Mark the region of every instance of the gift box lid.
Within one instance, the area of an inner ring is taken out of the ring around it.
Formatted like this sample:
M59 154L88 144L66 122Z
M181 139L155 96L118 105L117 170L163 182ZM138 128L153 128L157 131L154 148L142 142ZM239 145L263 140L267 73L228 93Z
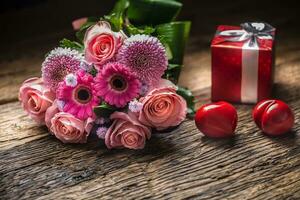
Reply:
M240 25L242 26L238 26L218 25L216 33L211 43L211 47L234 48L242 48L247 42L251 48L251 45L257 45L260 50L266 50L271 51L274 45L275 35L276 29L270 25L266 23L251 22L253 23L246 22Z

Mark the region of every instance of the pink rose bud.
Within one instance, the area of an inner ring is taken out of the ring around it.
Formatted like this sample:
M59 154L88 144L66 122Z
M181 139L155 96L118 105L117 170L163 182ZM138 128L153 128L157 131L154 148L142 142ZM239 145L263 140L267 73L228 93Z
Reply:
M158 130L162 130L179 125L186 117L187 110L187 106L186 102L180 95L176 94L176 89L173 87L167 87L163 88L153 89L148 95L140 99L143 104L143 109L139 113L139 121L147 126L154 127Z
M105 135L105 143L106 145L109 149L114 148L120 148L139 149L143 149L145 145L146 139L150 139L151 135L151 130L146 126L140 123L137 118L133 113L128 113L128 114L121 112L115 112L111 115L111 119L114 120L113 123L107 131Z
M111 30L110 24L104 21L100 21L95 25L89 28L86 32L84 40L85 52L85 58L87 62L95 64L98 69L102 67L103 64L107 63L107 62L115 57L115 55L122 44L126 36L120 32L118 33Z
M55 98L55 94L50 91L51 90L45 87L41 78L32 78L25 81L20 88L19 93L19 99L21 102L23 108L33 120L40 124L44 124L45 122L45 115L46 111L52 104Z
M73 21L72 24L74 30L78 30L82 27L81 26L87 22L88 18L84 17L82 18L80 18Z
M92 128L93 123L93 119L89 118L85 121L76 118L72 115L68 113L61 112L57 112L51 120L50 127L49 127L51 132L55 135L55 137L62 141L64 143L86 143L89 134ZM53 110L49 110L49 116L53 113L54 107Z

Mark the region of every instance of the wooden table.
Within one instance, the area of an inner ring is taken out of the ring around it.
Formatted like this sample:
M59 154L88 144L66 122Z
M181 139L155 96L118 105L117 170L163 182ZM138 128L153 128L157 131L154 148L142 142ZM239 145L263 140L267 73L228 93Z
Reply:
M210 139L202 136L196 128L192 120L187 120L177 129L169 133L155 134L144 150L137 151L127 150L107 150L103 142L92 140L83 145L65 145L50 135L45 127L39 127L25 114L17 100L17 92L22 81L29 77L39 75L44 53L54 47L58 38L70 36L70 29L55 33L44 34L39 37L30 38L17 44L7 45L11 47L1 55L0 72L0 199L148 199L256 199L300 199L300 76L300 38L294 32L300 28L290 26L295 22L294 15L286 11L284 19L274 16L270 16L258 10L258 16L249 19L266 18L283 31L278 36L274 97L284 100L293 108L296 116L296 124L291 134L274 138L263 135L256 127L251 118L252 105L237 105L239 120L235 138L223 140ZM180 84L189 87L197 97L199 105L210 102L210 62L209 43L217 22L235 24L246 20L246 16L241 12L231 12L237 7L242 7L246 4L240 3L236 6L228 6L213 12L205 11L204 7L199 14L191 4L189 12L185 11L184 16L190 17L194 23L193 33L186 52L185 67L181 74ZM281 6L277 5L274 12L281 10ZM222 19L215 15L217 11L221 13ZM204 16L209 20L199 20Z

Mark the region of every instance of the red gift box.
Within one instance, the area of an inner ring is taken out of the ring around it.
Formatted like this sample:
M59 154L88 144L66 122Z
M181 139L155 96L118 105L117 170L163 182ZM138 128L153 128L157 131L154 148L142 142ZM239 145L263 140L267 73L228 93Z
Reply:
M274 51L275 28L265 23L257 23L243 23L240 27L234 26L228 26L222 25L218 27L217 32L211 43L212 67L212 101L217 101L224 100L232 102L245 103L255 103L260 100L270 98L273 80Z

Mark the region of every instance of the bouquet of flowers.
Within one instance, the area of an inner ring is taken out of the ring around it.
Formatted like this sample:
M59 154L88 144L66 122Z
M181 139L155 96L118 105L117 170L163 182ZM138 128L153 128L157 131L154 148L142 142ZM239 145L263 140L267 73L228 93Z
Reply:
M119 0L110 14L101 18L84 18L73 22L74 29L78 29L76 35L79 41L62 40L59 46L47 54L41 69L42 74L41 78L32 78L25 81L19 90L19 98L25 111L39 124L46 125L54 136L65 143L85 143L89 135L96 134L100 139L104 139L108 148L119 148L142 149L154 130L162 131L179 125L185 118L187 114L193 115L194 111L193 97L187 89L176 86L183 59L184 47L189 34L190 22L174 22L182 4L174 0L167 1L159 0ZM156 8L155 14L148 10ZM163 13L161 16L156 13Z

